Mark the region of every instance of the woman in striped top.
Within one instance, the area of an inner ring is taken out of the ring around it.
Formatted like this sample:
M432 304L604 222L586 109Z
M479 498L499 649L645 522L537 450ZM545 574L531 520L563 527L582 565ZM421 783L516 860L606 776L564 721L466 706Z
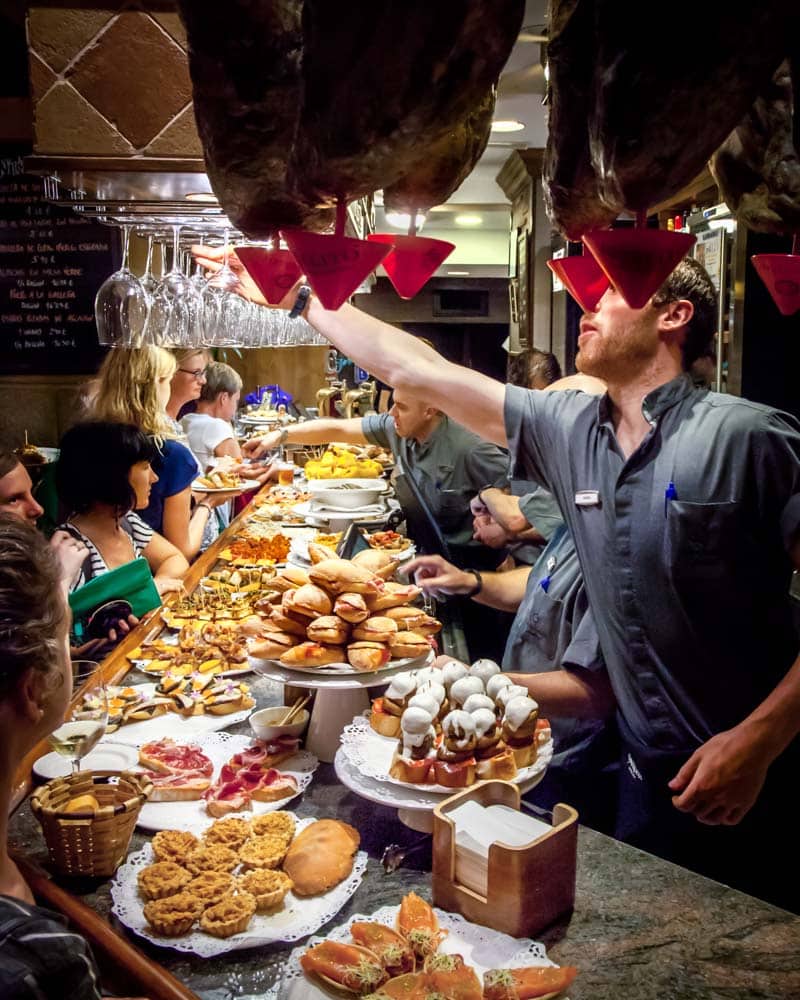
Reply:
M88 550L87 557L69 588L73 590L99 575L142 556L148 561L160 594L182 589L181 579L188 568L188 561L175 546L147 525L134 511L147 507L152 486L158 479L151 466L156 449L147 436L132 425L97 421L75 425L63 436L56 472L56 483L60 499L71 512L67 522L59 527L81 539Z
M98 975L89 947L81 937L69 932L61 916L38 906L7 849L7 824L14 775L27 753L62 721L71 695L71 671L67 644L68 616L56 556L42 535L18 516L0 512L0 730L4 734L0 744L0 996L5 1000L99 1000Z

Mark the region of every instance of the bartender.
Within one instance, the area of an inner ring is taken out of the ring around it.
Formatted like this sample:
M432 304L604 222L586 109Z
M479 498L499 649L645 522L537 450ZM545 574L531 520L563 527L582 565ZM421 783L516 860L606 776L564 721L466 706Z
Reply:
M291 425L246 443L242 450L250 457L260 457L268 451L286 444L314 445L335 442L354 444L373 444L392 450L400 473L411 478L445 539L454 560L461 565L495 568L504 557L474 540L470 501L487 486L506 487L509 460L506 450L487 442L405 390L394 392L394 403L389 411L351 419L323 419Z

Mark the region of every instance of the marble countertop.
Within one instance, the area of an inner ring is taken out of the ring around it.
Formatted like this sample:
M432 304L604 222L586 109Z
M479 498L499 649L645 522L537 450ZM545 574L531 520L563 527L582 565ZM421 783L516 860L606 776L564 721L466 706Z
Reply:
M582 827L579 834L576 901L573 914L539 935L553 962L576 965L581 972L569 992L570 1000L721 1000L728 997L738 1000L796 1000L800 995L800 918ZM431 841L400 824L395 811L367 801L343 788L330 765L321 765L309 789L291 805L299 816L340 818L358 828L370 860L360 888L327 927L345 922L352 913L370 913L383 905L395 905L411 889L430 899ZM203 1000L251 1000L266 996L279 998L281 971L293 945L274 945L203 960L131 937L138 947L192 989ZM11 846L44 864L47 858L39 828L25 803L12 818L9 834ZM67 886L124 934L129 934L110 913L109 883L94 881ZM421 845L396 872L385 874L380 859L386 844ZM259 679L253 685L259 707L280 702L280 688L271 681ZM146 839L136 832L131 847L138 848Z

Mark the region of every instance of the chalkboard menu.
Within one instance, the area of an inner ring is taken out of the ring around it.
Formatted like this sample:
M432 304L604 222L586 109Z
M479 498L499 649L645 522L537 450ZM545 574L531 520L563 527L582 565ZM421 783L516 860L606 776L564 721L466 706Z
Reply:
M84 219L72 210L55 206L44 200L42 178L24 174L22 155L0 155L0 374L82 374L95 372L105 352L98 344L94 316L94 299L99 286L116 269L112 247L118 240L115 229Z

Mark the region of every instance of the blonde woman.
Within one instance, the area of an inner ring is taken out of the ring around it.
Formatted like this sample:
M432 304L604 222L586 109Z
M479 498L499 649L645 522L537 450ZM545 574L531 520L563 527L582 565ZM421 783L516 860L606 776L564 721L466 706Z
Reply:
M176 349L171 352L176 362L176 369L171 380L170 396L166 408L168 415L178 429L182 410L186 405L199 399L206 380L207 369L211 360L209 352L204 349L192 348Z
M160 453L153 470L159 478L152 488L149 505L140 514L143 520L180 550L187 559L192 559L200 550L205 529L215 508L229 499L230 494L207 494L193 507L191 484L199 473L198 463L186 445L177 439L180 433L167 415L166 409L177 364L175 358L163 348L149 346L137 349L109 351L98 374L99 386L91 415L93 419L134 425L152 438Z

